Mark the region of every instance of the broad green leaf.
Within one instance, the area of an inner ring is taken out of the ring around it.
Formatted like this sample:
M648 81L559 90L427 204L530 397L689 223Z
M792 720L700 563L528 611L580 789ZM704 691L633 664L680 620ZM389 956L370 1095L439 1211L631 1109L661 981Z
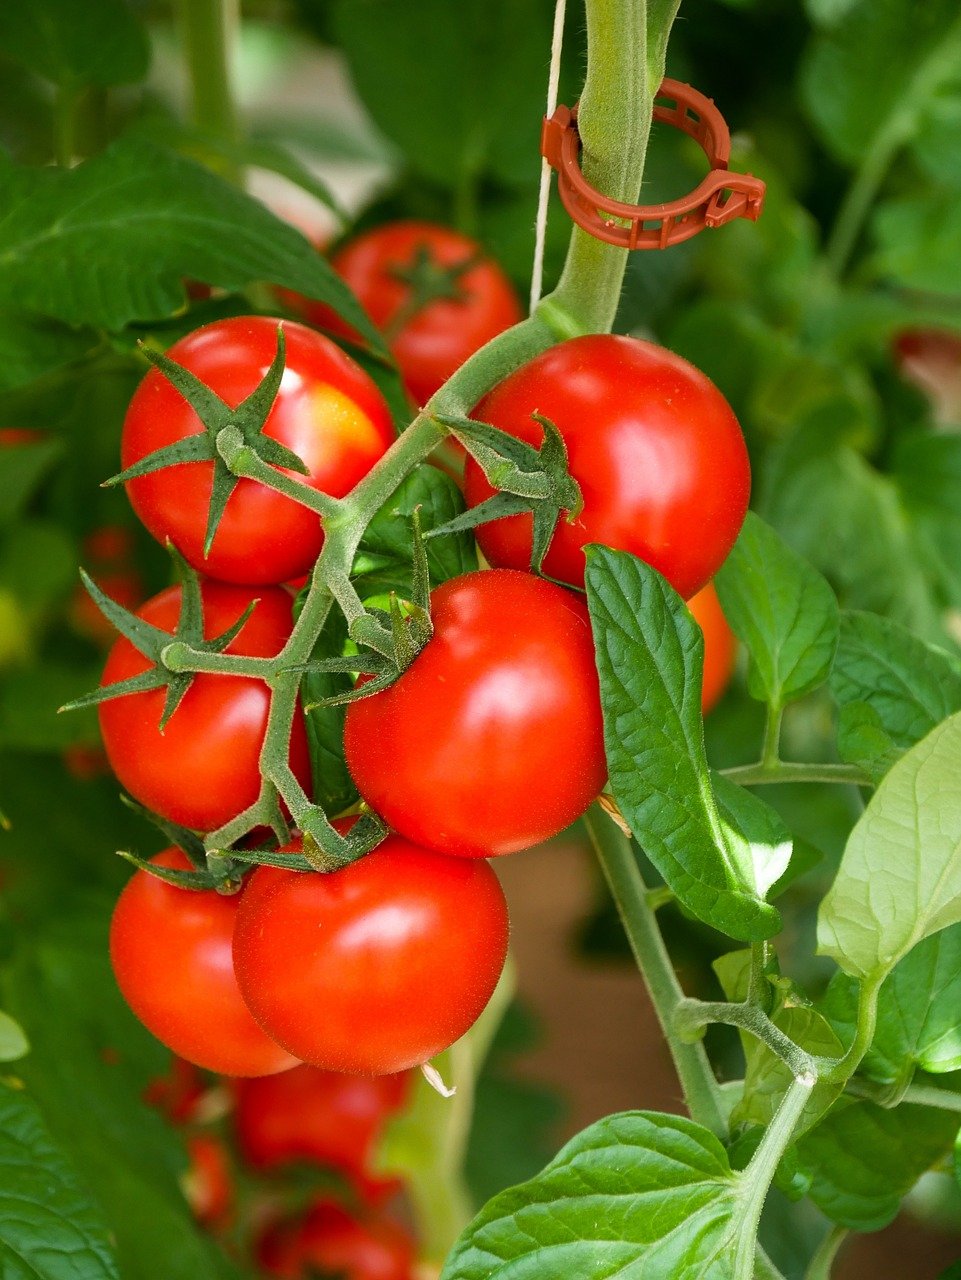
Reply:
M0 391L22 386L53 370L69 363L93 349L99 341L98 336L92 329L76 329L17 310L12 303L5 303L0 310Z
M801 1167L811 1179L809 1197L833 1221L857 1231L878 1231L895 1217L905 1194L911 1189L919 1177L950 1150L958 1127L957 1115L925 1107L904 1104L888 1110L867 1101L841 1097L828 1115L798 1143L797 1152Z
M759 895L766 898L774 886L786 874L792 855L792 838L779 814L759 797L717 773L712 773L711 778L716 801L729 847L736 851L738 865L751 868L752 878Z
M888 201L878 207L871 227L877 248L867 264L873 275L884 278L894 277L902 286L938 294L957 295L961 290L961 207L954 189L923 190L916 195Z
M951 713L961 709L961 659L920 639L899 624L876 615L860 612L847 612L842 615L840 641L830 678L831 693L841 709L849 713L840 745L843 758L878 762L877 777L884 773L899 753L911 747Z
M859 1070L882 1083L906 1081L915 1067L936 1075L961 1069L961 926L954 925L921 942L898 964L883 985L879 994L876 1030L872 1044ZM821 1005L835 1027L842 1031L848 1041L853 1037L857 1010L857 984L845 974L835 974Z
M955 0L928 0L920 5L911 0L871 0L853 5L840 21L814 41L803 75L802 88L808 111L819 129L824 143L836 157L853 165L859 163L867 152L909 142L919 129L927 104L961 67L961 22Z
M857 978L882 979L919 941L961 920L961 717L960 712L941 723L905 755L886 775L851 833L835 881L820 907L818 927L818 952L832 957L845 972Z
M201 280L232 291L260 282L281 285L330 304L379 350L382 341L345 284L302 235L256 201L200 165L139 139L122 140L71 171L20 169L0 157L0 178L4 185L4 211L0 221L0 310L6 302L75 325L95 325L117 331L130 322L162 319L184 306L184 279Z
M91 85L106 87L139 81L146 75L149 58L149 46L146 32L131 6L121 0L98 0L92 4L87 0L32 0L28 3L0 4L0 50L37 74L63 87L76 88Z
M358 578L357 587L365 595L392 588L397 581L409 582L413 554L412 513L419 507L422 531L440 526L464 511L464 498L455 482L443 472L426 464L413 471L376 515L364 534L354 571ZM426 547L431 584L436 585L451 578L477 569L478 563L473 533L468 531L427 540Z
M940 585L951 606L961 609L961 512L957 498L961 484L961 435L955 432L927 432L911 432L899 442L893 458L894 473L904 506L916 529L923 565Z
M343 731L346 708L343 704L325 707L317 706L305 713L313 781L313 798L331 816L342 812L357 799L357 789L346 766L343 743ZM309 673L304 677L301 687L301 702L306 707L349 690L354 682L348 673ZM315 660L342 655L347 637L346 621L338 609L332 610L311 656Z
M0 1083L0 1268L5 1280L118 1280L120 1275L112 1250L109 1230L93 1200L62 1149L54 1141L32 1096L5 1080Z
M353 83L381 131L400 147L410 168L446 188L456 189L488 173L509 184L536 184L539 134L545 88L544 50L550 48L549 13L539 0L465 0L453 22L447 0L409 0L400 7L389 0L339 0L333 7L334 31L348 59Z
M748 682L751 695L778 708L821 685L828 676L838 636L838 608L833 592L822 576L784 543L776 532L750 511L737 542L714 580L720 600L733 630L747 646L750 659Z
M29 607L45 606L66 596L76 582L76 547L61 525L45 520L24 520L10 528L0 542L0 586L12 591L22 603Z
M864 769L875 786L902 754L884 727L878 712L866 702L852 702L842 706L839 711L837 727L837 747L839 756L843 762L856 765Z
M778 912L764 902L744 840L730 840L713 794L705 756L700 701L703 642L701 631L678 596L655 570L632 555L593 545L587 555L586 587L596 647L611 788L624 817L641 846L683 905L704 921L740 940L755 941L778 932Z
M805 7L812 21L818 25L828 27L833 26L861 1L859 0L805 0Z
M20 515L61 450L61 442L55 438L4 447L0 451L0 524L8 523Z
M22 1028L10 1015L0 1011L0 1061L5 1062L15 1061L23 1057L29 1050L29 1043Z

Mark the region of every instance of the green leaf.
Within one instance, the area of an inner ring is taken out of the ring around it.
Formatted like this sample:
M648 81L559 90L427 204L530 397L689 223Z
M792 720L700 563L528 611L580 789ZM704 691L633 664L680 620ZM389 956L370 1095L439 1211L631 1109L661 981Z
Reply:
M637 839L681 903L701 919L740 940L751 941L771 936L780 927L778 912L764 902L743 840L730 840L712 792L704 749L700 699L704 638L683 602L655 570L631 555L595 545L589 549L586 586L596 646L611 786L621 812Z
M545 87L544 50L551 46L547 9L537 0L466 0L452 23L448 0L410 0L401 7L386 0L340 0L332 6L335 35L347 56L353 83L381 131L401 148L411 169L447 189L460 188L487 173L509 184L535 184L539 167L539 133Z
M130 322L162 319L184 306L184 279L201 280L232 291L260 282L281 285L330 304L379 351L383 343L345 284L303 236L256 201L200 165L139 139L121 139L102 153L71 170L23 170L0 158L0 178L4 185L4 215L0 220L0 300L75 325L94 325L117 331Z
M928 103L956 73L961 57L961 25L955 0L928 0L921 6L910 0L872 0L852 6L840 21L814 41L803 75L802 88L808 111L818 127L825 144L836 157L855 166L874 147L889 147L891 137L903 145L918 133Z
M923 565L938 584L953 608L961 608L961 513L957 498L961 485L961 436L954 432L912 432L899 442L894 455L894 472L904 507L915 527Z
M751 877L759 895L765 898L786 873L791 860L793 844L791 835L778 813L759 797L716 772L712 772L711 777L715 798L725 831L727 843L734 850L738 865L751 868Z
M21 386L82 356L98 344L98 336L92 329L76 329L20 311L9 301L0 310L0 391Z
M880 776L902 752L910 748L950 714L961 709L961 661L950 653L927 643L893 621L865 612L847 612L842 615L839 645L830 679L831 693L843 712L850 712L840 744L842 757L856 762L873 761L879 766L875 776Z
M915 1067L936 1075L961 1069L961 926L954 925L919 943L895 968L882 986L879 996L875 1036L859 1071L882 1083L905 1082ZM848 1042L853 1037L857 1010L857 985L850 977L839 973L831 981L821 1007Z
M938 294L957 295L961 290L961 212L956 191L948 189L924 190L917 195L889 201L879 206L872 222L872 233L877 247L868 264L868 270L875 276L894 279L903 286Z
M5 447L0 454L0 524L10 522L21 514L61 451L61 442L55 438Z
M346 705L314 706L305 716L312 771L314 799L331 817L341 813L355 801L358 793L345 763L343 740ZM349 674L308 672L301 683L301 701L306 707L350 690L354 682ZM311 655L314 660L341 655L348 635L346 620L339 610L333 608ZM298 616L303 596L294 608Z
M0 1061L5 1062L16 1061L29 1052L29 1043L23 1030L20 1026L10 1015L0 1011Z
M778 709L822 684L828 676L838 639L838 607L833 593L825 579L785 543L771 527L750 511L736 544L714 579L718 594L731 627L748 648L750 663L747 684L752 695Z
M119 1273L111 1246L109 1231L98 1209L61 1148L54 1142L32 1097L4 1080L0 1085L0 1263L5 1280L119 1280Z
M869 1102L843 1097L837 1101L829 1114L798 1143L797 1152L801 1167L811 1179L808 1196L833 1221L857 1231L878 1231L895 1217L905 1194L911 1189L919 1177L950 1150L958 1127L957 1115L920 1106L903 1105L888 1110Z
M0 50L37 74L63 87L75 88L91 85L106 87L139 81L146 75L149 59L149 47L146 31L130 6L122 0L97 0L93 5L87 0L31 0L25 4L5 4L0 7Z
M942 722L914 747L887 773L850 835L835 881L820 907L818 927L818 952L832 957L844 971L859 979L880 980L921 940L961 920L961 777L957 768L961 753L961 712Z

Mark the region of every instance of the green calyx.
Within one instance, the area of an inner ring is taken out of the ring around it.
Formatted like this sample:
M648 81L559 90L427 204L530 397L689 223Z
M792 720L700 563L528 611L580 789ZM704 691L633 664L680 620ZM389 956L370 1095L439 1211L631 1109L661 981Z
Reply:
M405 325L427 306L436 301L442 300L459 302L467 300L467 293L463 284L463 276L477 266L481 260L481 254L472 254L458 263L440 264L426 244L417 244L411 263L395 265L389 269L389 274L408 288L409 293L385 328L385 336L388 342L396 338Z

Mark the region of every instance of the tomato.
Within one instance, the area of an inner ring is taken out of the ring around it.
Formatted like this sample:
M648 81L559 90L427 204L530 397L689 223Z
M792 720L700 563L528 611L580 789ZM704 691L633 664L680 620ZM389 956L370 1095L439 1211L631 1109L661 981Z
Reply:
M114 698L99 705L99 718L104 743L113 771L126 789L151 810L183 826L205 832L215 830L256 801L260 789L259 754L266 728L270 697L267 685L260 680L217 674L197 674L163 732L158 728L167 690L163 688ZM258 601L252 614L225 652L272 658L281 650L292 629L292 597L281 588L250 589L210 581L202 583L205 637L212 638L230 628L254 598ZM102 683L121 681L148 668L148 660L124 637L119 638L108 656ZM181 591L179 587L161 592L144 605L137 616L167 631L174 631L179 614ZM290 752L291 768L306 790L311 776L305 727L299 711L294 721Z
M136 1016L165 1045L189 1062L228 1075L259 1075L282 1071L295 1065L295 1060L264 1033L250 1014L239 991L232 964L232 938L243 895L223 896L213 891L197 892L176 887L145 871L137 871L124 888L114 909L110 932L110 956L118 986ZM186 870L190 864L181 850L171 847L151 858L152 864Z
M357 236L334 254L331 263L360 300L374 324L385 332L409 393L417 405L423 405L471 354L524 317L518 299L506 275L476 241L442 226L419 220L388 223ZM436 267L451 269L476 260L476 264L457 276L452 285L459 296L433 299L406 317L412 304L412 287L394 273L410 268L420 252ZM326 307L308 305L308 318L347 336L351 333Z
M255 481L241 479L227 503L208 557L202 554L213 475L212 461L174 466L130 481L126 487L133 507L151 533L162 542L169 538L193 565L214 578L241 583L280 583L307 572L317 558L323 539L317 515ZM387 450L395 435L387 404L369 376L330 340L303 325L282 322L286 338L286 370L264 431L299 455L309 469L309 477L288 474L315 489L337 497L345 495ZM261 382L275 356L278 321L265 316L224 319L197 330L170 347L169 357L196 374L233 408L240 404ZM158 448L202 431L201 422L182 396L159 371L153 368L140 384L128 408L122 436L122 464L125 469Z
M341 1074L304 1065L279 1075L239 1082L236 1093L235 1123L238 1146L248 1166L267 1172L301 1160L340 1170L359 1184L366 1198L378 1199L382 1191L394 1191L396 1182L370 1178L368 1168L386 1118L403 1104L410 1078L405 1074L372 1077Z
M704 637L704 660L702 690L702 713L707 714L719 700L727 687L734 670L736 655L736 640L723 612L713 582L709 584L688 601L688 608L701 629Z
M302 1218L288 1219L275 1223L265 1231L257 1245L257 1260L268 1274L287 1280L303 1280L322 1275L338 1276L343 1280L411 1280L415 1254L413 1241L403 1227L386 1216L368 1213L354 1214L327 1199L315 1203Z
M194 1064L174 1055L168 1073L149 1082L144 1092L144 1101L155 1107L174 1124L186 1124L197 1118L206 1090L203 1078Z
M493 569L450 580L431 594L434 635L402 677L386 690L350 705L345 718L346 761L361 793L396 831L417 843L455 856L486 857L518 851L551 837L575 820L601 790L606 778L602 720L591 630L586 605L570 591L527 573Z
M714 385L688 362L660 347L628 336L591 335L568 340L540 354L496 386L474 409L471 415L533 445L542 443L543 430L531 415L536 412L553 421L566 442L571 474L581 487L584 508L572 524L560 518L542 568L547 576L576 585L584 584L584 544L596 542L636 554L659 570L685 599L693 595L711 578L726 557L743 523L750 493L750 467L744 439L730 406ZM531 517L525 513L482 525L476 534L490 564L526 569L530 563ZM467 459L464 490L469 506L476 506L494 493L475 461Z
M0 448L12 448L42 442L46 437L46 433L32 428L2 427L0 431Z
M270 1036L302 1060L330 1071L372 1075L395 1073L427 1061L465 1033L487 1005L505 962L509 927L505 898L495 875L486 863L451 859L416 846L397 836L390 836L370 854L334 873L301 873L260 866L252 875L240 906L234 937L234 965L240 989L251 1011Z
M225 1144L213 1133L197 1133L188 1136L187 1143L190 1165L184 1179L184 1192L195 1218L204 1226L213 1231L221 1230L229 1225L234 1204L234 1190L229 1157Z

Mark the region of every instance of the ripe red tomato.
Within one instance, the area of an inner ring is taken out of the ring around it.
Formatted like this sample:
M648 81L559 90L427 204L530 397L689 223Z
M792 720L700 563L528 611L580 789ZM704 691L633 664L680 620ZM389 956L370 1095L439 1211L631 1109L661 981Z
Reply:
M372 1178L367 1170L386 1118L402 1106L410 1080L406 1073L373 1077L342 1074L304 1065L277 1076L241 1081L236 1090L235 1126L239 1149L250 1167L268 1172L302 1160L342 1171L356 1183L367 1199L380 1199L382 1193L397 1189L396 1181Z
M235 923L243 895L226 897L213 891L199 892L178 888L144 871L137 871L123 889L113 913L110 934L110 956L118 986L131 1009L147 1028L175 1053L193 1063L227 1075L260 1075L287 1070L296 1060L271 1040L253 1019L241 996L233 970L231 949ZM150 860L156 865L185 870L190 864L181 850L169 847Z
M372 1075L395 1073L429 1060L468 1030L488 1002L505 962L509 927L505 898L495 875L486 863L446 858L391 835L375 851L333 874L299 873L261 866L252 874L240 906L234 937L234 966L244 1000L268 1034L301 1059L326 1070Z
M269 1274L287 1280L303 1280L322 1275L338 1276L345 1280L410 1280L415 1257L414 1244L407 1232L389 1217L369 1213L354 1215L328 1199L314 1204L302 1218L282 1220L269 1227L258 1241L256 1252L259 1264Z
M630 337L591 335L568 340L540 354L496 386L472 411L471 417L495 426L531 444L540 444L544 431L531 415L536 412L553 421L567 444L570 471L581 487L584 508L573 524L560 519L542 567L548 576L576 585L584 584L584 544L596 542L636 554L659 570L686 599L703 587L724 561L743 523L750 492L750 463L740 427L727 401L706 377L686 361L663 348ZM490 564L525 569L530 565L531 517L525 513L486 524L477 529L478 542ZM464 490L469 506L476 506L494 493L477 464L468 457Z
M405 673L388 689L348 706L345 727L345 758L362 795L396 831L417 843L455 856L486 857L515 852L551 837L573 822L600 792L606 778L602 720L592 636L586 605L570 591L527 573L493 569L450 580L431 594L434 635Z
M359 235L334 254L331 263L361 301L374 324L385 332L409 393L417 405L423 405L465 360L492 338L519 321L524 315L508 277L474 240L442 226L417 220L388 223ZM405 319L411 301L412 287L394 273L410 268L420 251L426 254L431 264L448 269L476 260L476 264L457 277L456 286L463 296L434 299ZM351 332L328 309L315 304L306 311L311 320L348 336Z
M709 584L688 601L688 608L700 627L704 637L704 661L702 691L702 713L706 715L720 699L729 682L734 669L736 656L736 640L724 614L713 583Z
M266 727L270 698L266 684L259 680L216 674L198 674L162 733L158 728L166 692L165 688L124 696L99 704L101 733L110 763L122 785L146 807L185 827L203 831L215 830L255 801L260 790L259 754ZM292 629L292 598L284 589L267 587L256 590L210 581L202 583L205 637L212 638L229 628L254 598L258 600L252 614L226 652L267 657L277 655ZM120 681L148 668L148 661L126 638L119 638L107 658L102 683ZM174 631L179 613L181 594L179 586L156 595L140 609L138 616L167 631ZM291 767L306 790L311 783L306 731L300 714L295 717L290 752Z
M203 550L214 463L197 462L164 469L127 483L132 506L151 533L162 542L169 538L195 567L215 578L240 583L281 583L306 572L315 561L323 542L320 521L312 512L256 482L242 479L229 499L207 559ZM285 321L286 371L264 431L299 455L309 469L309 476L290 475L317 490L337 497L345 495L385 452L395 435L388 407L371 378L333 342L308 327ZM190 334L171 347L168 356L197 375L233 408L260 384L275 355L278 321L267 317L241 317L217 321ZM200 420L173 385L155 368L141 382L127 410L122 439L122 466L126 468L158 448L202 431Z
M229 1156L225 1145L219 1137L211 1133L195 1133L186 1138L190 1164L183 1181L185 1196L197 1221L210 1231L221 1231L229 1225L234 1205L234 1188Z

